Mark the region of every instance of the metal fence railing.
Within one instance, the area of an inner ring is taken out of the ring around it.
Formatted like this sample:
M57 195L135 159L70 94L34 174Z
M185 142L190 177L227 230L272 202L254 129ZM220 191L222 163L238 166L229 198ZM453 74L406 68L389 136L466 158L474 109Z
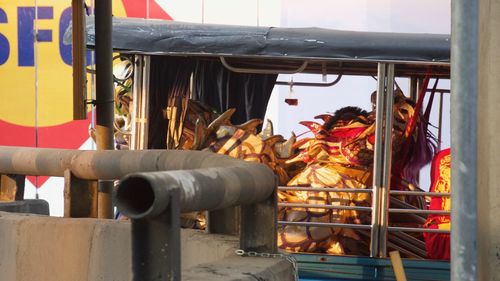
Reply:
M400 250L404 253L409 253L403 248L398 248L397 244L405 245L409 247L424 247L422 240L419 240L410 235L400 235L404 233L450 233L449 230L425 228L426 227L413 227L391 226L390 223L387 229L387 234L380 233L385 236L376 239L394 240L395 243L390 242L386 245ZM374 206L368 207L364 206L340 205L311 204L303 203L284 203L280 202L277 207L281 208L325 209L332 210L352 210L372 213ZM372 230L374 226L366 224L346 223L339 223L292 221L279 220L277 223L283 226L288 225L308 227L348 228L362 230ZM304 191L316 193L322 192L341 193L356 193L373 194L372 189L348 189L350 188L317 187L279 186L278 190L283 192L290 191ZM418 215L424 221L427 215L450 215L449 211L421 209L408 204L403 204L408 208L387 208L382 211L388 214L407 214ZM417 196L429 198L430 197L450 197L450 193L427 192L421 191L389 191L390 197L399 196ZM416 249L417 254L424 255L426 251L419 251ZM373 240L372 231L368 236Z

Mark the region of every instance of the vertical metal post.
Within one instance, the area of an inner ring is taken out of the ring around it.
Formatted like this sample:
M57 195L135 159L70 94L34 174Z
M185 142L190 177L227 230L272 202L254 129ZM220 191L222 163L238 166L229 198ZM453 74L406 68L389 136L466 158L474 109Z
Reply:
M150 78L151 56L144 56L143 69L142 77L143 81L142 80L141 103L141 114L140 118L141 122L140 144L140 149L148 149L148 121L150 84Z
M384 158L383 165L383 173L379 204L380 214L379 252L379 257L383 258L387 257L388 222L389 193L390 189L392 154L392 139L393 117L393 103L394 99L393 95L394 91L394 64L389 64L387 67L387 77L386 75L387 82L386 86L385 111L384 127L383 158Z
M140 110L141 106L141 99L142 79L143 55L135 55L133 60L134 66L133 82L132 97L132 103L131 118L132 122L131 127L130 150L137 150L138 148L140 127L141 122L140 118L141 114Z
M207 212L207 232L209 233L220 234L237 235L239 232L240 210L240 207L232 207L228 208L210 211Z
M409 79L409 91L410 99L415 102L417 101L418 85L417 80L418 82L417 78L413 77L412 77L410 78Z
M88 217L95 218L97 217L97 182L95 181L82 180L73 175L70 170L65 170L64 175L64 217L80 218L84 218Z
M179 189L169 189L169 200L166 211L153 218L143 219L133 219L132 224L132 242L133 276L133 281L181 280L181 263L180 258L181 254L180 247L180 194Z
M421 78L417 78L416 86L415 101L417 101L419 97L420 89L421 89L423 85L424 79L420 77Z
M84 0L72 0L72 50L73 58L72 56L73 79L73 120L82 120L87 118L87 114L85 102L87 94L86 85L87 85L85 68L86 64L85 23Z
M98 150L114 150L114 145L113 125L114 117L114 95L112 65L112 0L100 0L95 2L95 16L96 36L95 40L96 70L96 141ZM98 206L98 218L113 218L113 213L111 195L113 187L113 182L107 181L99 181Z
M377 256L379 247L380 211L379 207L380 197L380 189L382 185L383 165L383 123L384 105L386 74L386 64L380 63L378 65L378 83L376 101L376 123L375 140L373 174L372 213L371 232L370 252L370 256L375 257Z
M17 187L15 196L15 200L18 201L24 200L25 188L26 176L24 175L12 175L16 183L16 187Z
M477 124L478 64L478 35L479 31L478 14L478 0L456 0L451 3L452 12L451 73L451 118L451 135L452 163L451 184L453 188L452 193L452 202L453 206L451 212L452 221L451 232L451 280L476 280L477 274L477 152Z
M246 251L251 251L271 253L277 253L277 229L276 225L277 219L277 184L275 190L267 200L256 204L248 205L242 205L241 208L240 233L240 248Z
M443 115L443 97L444 93L442 92L441 91L439 98L439 108L438 131L438 142L437 147L438 151L440 151L442 146L442 133Z

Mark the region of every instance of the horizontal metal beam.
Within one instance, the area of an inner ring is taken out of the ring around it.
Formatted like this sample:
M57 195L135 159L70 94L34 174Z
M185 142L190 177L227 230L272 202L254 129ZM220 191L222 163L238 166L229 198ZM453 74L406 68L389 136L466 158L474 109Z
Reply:
M224 155L216 154L211 152L193 151L163 150L123 151L98 151L55 149L0 146L0 174L15 174L39 176L51 176L64 177L65 170L70 170L78 179L91 180L112 180L119 179L131 173L198 169L220 167L246 167L259 170L266 170L269 176L273 173L262 164L246 162Z
M193 211L221 209L234 206L253 204L261 202L270 197L275 189L275 177L271 170L263 165L250 164L241 160L231 161L234 166L189 170L130 174L122 179L116 192L116 202L118 209L131 218L138 219L154 217L163 212L168 205L169 195L169 190L180 189L180 211L184 213Z
M450 232L450 230L441 229L421 228L401 227L388 227L388 231L391 232L398 231L409 232L428 233L438 233L449 234Z
M450 215L450 211L435 210L431 210L413 209L403 209L389 208L388 211L390 213L396 213L415 214L423 214L442 215Z
M361 229L371 229L371 225L357 224L336 223L332 223L310 222L303 222L281 221L277 221L278 225L288 225L295 226L316 227L323 227L340 228Z
M324 209L345 210L367 211L369 212L373 210L371 207L356 206L344 205L333 205L319 204L297 203L278 203L278 207L293 208L317 209Z
M299 191L318 192L322 192L351 193L372 193L372 189L359 189L347 188L315 187L310 187L288 186L280 186L279 185L278 190L283 191Z
M438 197L450 197L451 195L451 193L438 192L434 192L416 191L402 191L392 190L394 191L390 191L390 195L399 195L418 196Z

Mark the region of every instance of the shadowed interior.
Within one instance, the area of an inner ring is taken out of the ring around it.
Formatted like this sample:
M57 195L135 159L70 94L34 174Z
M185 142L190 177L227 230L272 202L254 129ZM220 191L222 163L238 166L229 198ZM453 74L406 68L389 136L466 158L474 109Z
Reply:
M140 216L145 214L152 207L155 197L154 191L148 181L143 178L136 177L132 178L129 178L123 181L118 189L116 195L118 209L126 215L132 217Z

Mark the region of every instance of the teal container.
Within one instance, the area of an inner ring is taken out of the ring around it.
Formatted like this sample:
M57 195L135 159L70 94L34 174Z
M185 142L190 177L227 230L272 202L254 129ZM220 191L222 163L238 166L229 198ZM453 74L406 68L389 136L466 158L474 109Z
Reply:
M297 260L299 269L299 276L301 281L337 280L341 281L364 280L379 280L383 281L396 280L390 259L350 256L338 256L314 254L293 254ZM432 281L446 281L450 280L450 263L446 261L426 260L403 259L403 264L407 280L421 281L425 280Z

